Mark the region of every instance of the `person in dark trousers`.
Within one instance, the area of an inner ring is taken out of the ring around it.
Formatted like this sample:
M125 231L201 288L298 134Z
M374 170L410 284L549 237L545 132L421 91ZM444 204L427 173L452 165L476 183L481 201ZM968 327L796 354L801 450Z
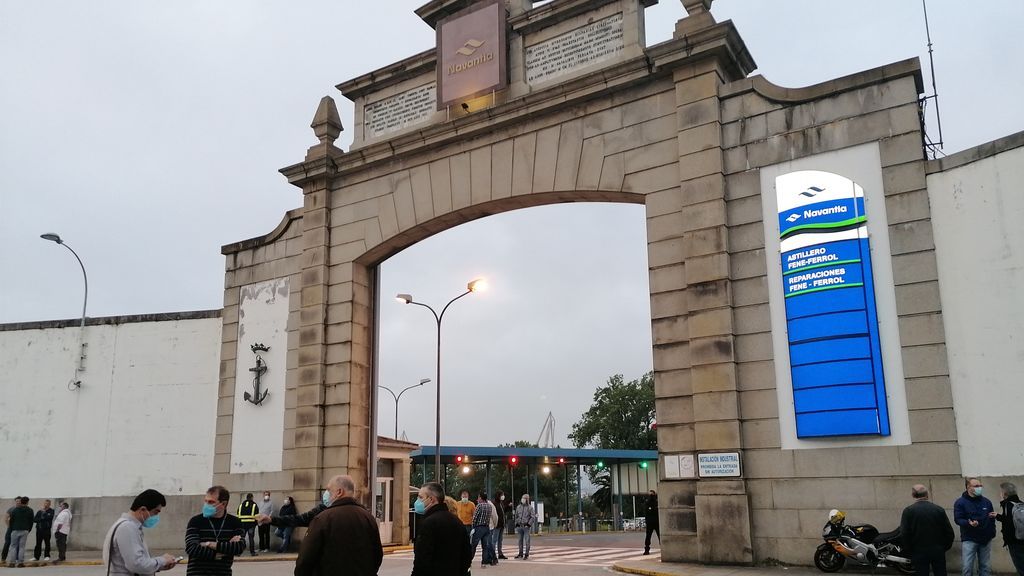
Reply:
M481 567L486 568L487 566L497 564L497 559L492 559L491 554L493 550L491 546L490 529L491 516L493 509L488 502L485 492L479 492L472 521L471 544L474 556L478 545L481 545Z
M1012 515L1014 504L1021 503L1016 487L1013 483L1005 482L1000 484L1001 496L1000 508L1002 513L997 514L996 519L1002 523L1001 527L1004 545L1007 549L1014 566L1020 576L1024 576L1024 540L1017 539L1015 527Z
M46 562L50 562L51 534L55 513L51 506L51 501L47 498L43 503L43 507L35 513L34 520L36 531L36 541L33 560L37 562L41 559Z
M330 576L342 574L349 576L376 576L383 560L383 552L377 520L354 499L355 487L351 477L342 475L332 478L322 496L327 509L315 517L303 539L295 566L294 576Z
M258 526L259 548L259 552L270 552L270 526L256 522ZM257 515L263 515L272 516L275 510L275 507L269 491L264 491L262 500L258 505L259 510Z
M237 510L237 515L248 538L248 545L251 556L256 556L255 535L257 524L258 506L253 499L253 493L248 493L244 501L241 502Z
M492 504L497 512L497 525L494 531L492 531L492 540L496 553L496 558L502 560L507 559L502 550L503 542L503 536L505 529L505 517L507 509L506 501L506 496L503 491L499 490L495 493Z
M227 513L230 494L226 488L218 485L210 488L205 494L201 513L191 518L187 525L185 537L185 549L189 558L186 574L190 576L231 576L233 560L245 550L244 529L239 519Z
M996 513L990 500L983 496L983 485L979 479L971 477L965 480L966 490L954 505L954 520L960 528L962 548L962 576L971 576L976 560L980 576L991 576L991 543L995 536L995 521Z
M54 534L58 551L58 562L66 562L67 540L70 533L72 517L68 502L61 502L59 506L60 510L54 521L55 526L54 530Z
M269 524L276 527L289 527L294 528L309 527L312 521L322 512L328 507L321 502L309 510L301 514L287 515L283 513L279 516L271 516L261 515L256 518L259 524Z
M21 496L17 496L14 502L14 506L12 506L6 510L4 521L6 526L3 548L2 549L2 556L0 556L0 562L6 562L10 548L11 538L10 515L11 513L21 500Z
M929 501L929 493L926 486L919 484L912 486L912 496L916 501L904 509L900 524L901 538L904 554L909 557L917 576L928 576L930 571L933 576L947 576L946 567L945 552L951 548L955 535L945 510L939 506Z
M33 527L34 519L33 511L28 507L29 499L23 496L17 502L16 506L8 513L9 526L11 530L11 548L9 552L8 567L24 567L25 553L29 533Z
M280 553L285 553L289 551L291 541L291 537L294 530L293 526L278 526L276 532L277 537L283 541L277 551ZM293 500L290 496L285 498L284 503L280 511L281 517L287 517L294 516L298 513ZM260 522L261 526L268 524L267 522Z
M414 556L411 576L459 576L467 574L472 562L472 548L467 538L461 520L449 510L445 503L444 491L440 484L431 482L420 488L417 499L414 504L414 510L421 518L418 524L417 535L414 545Z
M644 512L646 531L644 555L649 555L650 551L651 539L652 533L657 533L659 545L661 544L660 536L659 519L658 502L657 495L655 490L650 490L645 505L645 512Z

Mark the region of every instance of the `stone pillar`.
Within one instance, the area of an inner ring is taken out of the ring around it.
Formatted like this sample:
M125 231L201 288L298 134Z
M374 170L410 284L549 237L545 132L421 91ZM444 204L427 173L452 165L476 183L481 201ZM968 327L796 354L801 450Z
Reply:
M323 97L311 126L321 142L309 148L303 166L306 176L292 182L302 187L304 197L300 299L299 345L297 357L298 379L294 406L287 407L284 467L293 473L293 494L300 508L309 507L319 500L319 492L328 479L324 476L325 456L325 392L327 347L325 325L327 314L328 282L328 253L330 241L330 215L329 206L330 190L337 170L335 161L343 152L333 144L343 128L334 101L328 97Z
M655 324L655 369L659 451L663 453L742 452L734 347L733 310L721 129L719 86L737 78L737 65L720 51L701 52L701 46L687 42L688 56L674 68L679 150L680 192L669 213L664 215L676 227L674 257L681 265L659 270L652 250L652 311ZM703 563L751 563L753 559L749 504L744 479L661 480L662 527L666 535L661 557L667 561L699 561ZM690 35L726 37L725 25L717 25L707 10L711 1L684 2L691 15L677 23L677 39ZM671 275L682 275L685 290L665 296L656 294L659 274L671 285Z

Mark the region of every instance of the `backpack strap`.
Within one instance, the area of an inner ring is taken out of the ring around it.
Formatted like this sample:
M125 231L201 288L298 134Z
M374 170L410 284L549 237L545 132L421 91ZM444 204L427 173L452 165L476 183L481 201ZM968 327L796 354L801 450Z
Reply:
M107 572L107 576L110 576L111 565L113 557L113 545L117 530L127 521L122 519L114 528L112 531L110 540L108 544L108 553Z

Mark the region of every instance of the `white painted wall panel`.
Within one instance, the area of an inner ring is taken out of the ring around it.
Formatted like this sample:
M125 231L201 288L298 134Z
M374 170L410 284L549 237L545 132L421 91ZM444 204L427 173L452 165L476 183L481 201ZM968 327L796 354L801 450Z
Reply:
M79 328L0 331L0 461L18 464L14 466L0 466L0 499L24 493L78 497L131 496L150 486L171 495L203 493L212 479L218 365L221 334L221 318L174 321L129 323L86 327L88 356L80 390L68 391L78 349Z
M928 177L928 182L954 404L963 472L970 475L996 476L1024 474L1024 445L1019 441L1024 433L1024 328L1024 148L1019 148Z
M240 287L236 378L230 472L237 473L269 472L282 470L287 348L287 324L289 312L289 278L285 277ZM253 372L248 371L255 366L257 354L250 347L258 342L269 347L269 351L259 353L268 369L261 379L261 389L270 391L260 406L244 400L244 392L253 392Z

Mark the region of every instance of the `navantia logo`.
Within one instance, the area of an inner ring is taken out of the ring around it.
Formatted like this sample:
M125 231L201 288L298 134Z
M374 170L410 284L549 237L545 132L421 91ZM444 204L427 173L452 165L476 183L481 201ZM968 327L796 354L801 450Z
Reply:
M805 197L812 198L821 192L822 192L826 189L812 186L806 190L800 193L800 195Z
M795 222L801 218L800 214L795 213L786 218L786 220L791 223Z
M463 46L456 51L459 54L465 56L470 56L474 54L479 48L485 44L485 42L473 39L469 39Z

